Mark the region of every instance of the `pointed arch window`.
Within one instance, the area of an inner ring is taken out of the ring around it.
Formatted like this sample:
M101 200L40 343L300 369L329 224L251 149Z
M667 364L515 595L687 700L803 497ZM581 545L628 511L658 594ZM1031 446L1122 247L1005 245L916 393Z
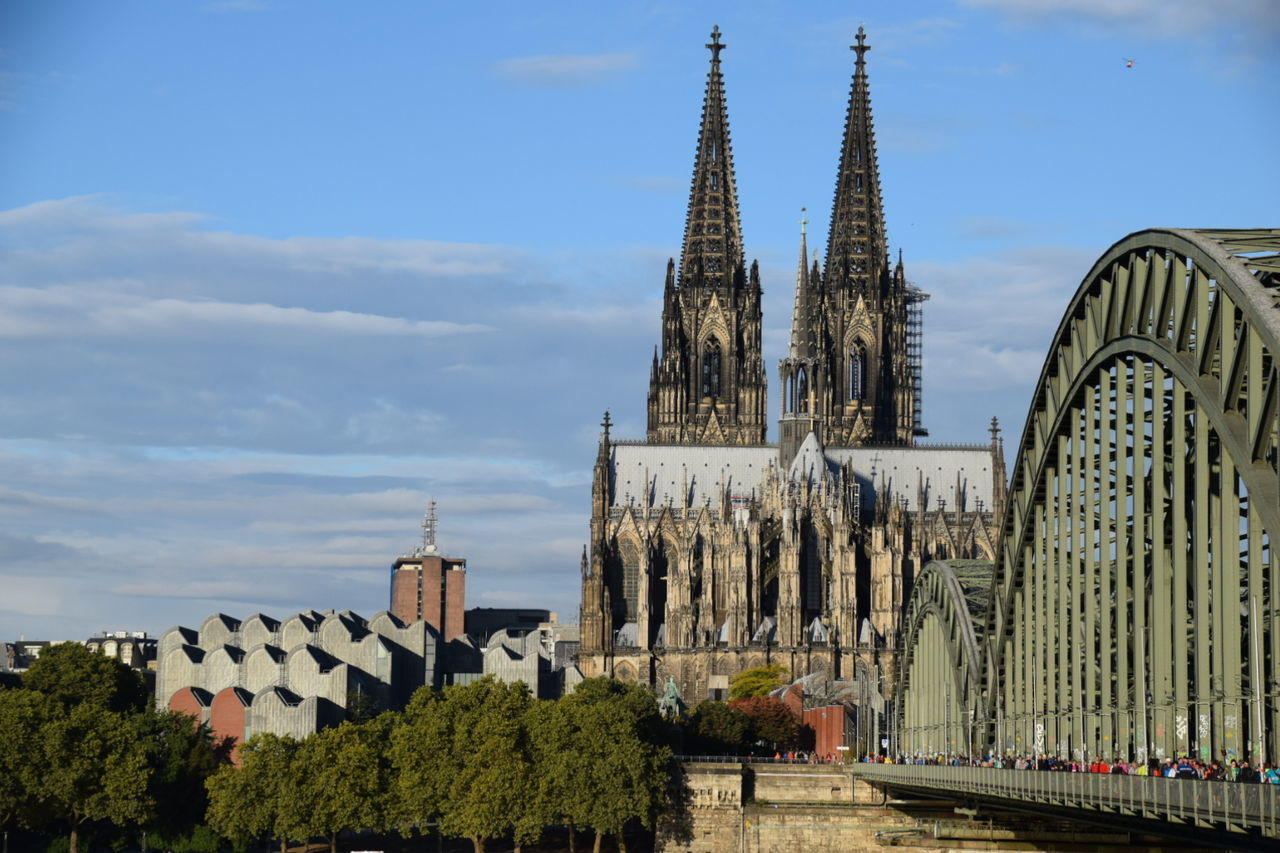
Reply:
M632 620L636 618L638 611L638 593L640 570L640 558L639 551L634 544L625 541L620 548L620 554L622 566L622 589L625 606L625 615L628 620Z
M707 342L704 348L702 363L702 392L704 397L719 398L721 391L721 349L718 340L711 338Z
M809 409L809 393L807 373L802 365L798 370L796 376L796 410L800 413L808 413Z
M849 355L849 400L855 401L864 399L866 391L865 376L866 358L865 349L860 345L856 345Z
M784 401L785 413L793 413L795 410L795 375L791 374L786 377L786 385L784 397Z

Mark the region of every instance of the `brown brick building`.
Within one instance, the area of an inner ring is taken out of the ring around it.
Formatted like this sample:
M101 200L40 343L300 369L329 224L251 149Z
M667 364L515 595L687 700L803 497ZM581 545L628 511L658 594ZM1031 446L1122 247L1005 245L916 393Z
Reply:
M438 631L443 641L448 642L462 635L464 630L466 559L444 557L434 554L417 554L398 558L393 566L390 608L391 613L406 624L423 619Z
M422 543L414 552L397 559L392 568L390 612L407 625L423 619L438 632L443 642L447 643L466 634L465 604L466 559L441 556L436 543L437 520L437 503L432 499L422 522Z

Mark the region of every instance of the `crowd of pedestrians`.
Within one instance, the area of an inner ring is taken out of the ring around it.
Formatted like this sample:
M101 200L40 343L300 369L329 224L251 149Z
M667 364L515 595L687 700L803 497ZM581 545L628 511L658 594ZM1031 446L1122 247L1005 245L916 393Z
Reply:
M1186 755L1177 759L1167 758L1163 760L1153 758L1145 762L1107 761L1098 757L1089 762L1071 760L1053 756L988 757L981 759L970 759L958 756L937 755L893 758L885 756L863 756L861 762L925 765L980 767L1004 769L1087 773L1271 784L1280 785L1280 769L1267 762L1255 769L1248 760L1199 761Z

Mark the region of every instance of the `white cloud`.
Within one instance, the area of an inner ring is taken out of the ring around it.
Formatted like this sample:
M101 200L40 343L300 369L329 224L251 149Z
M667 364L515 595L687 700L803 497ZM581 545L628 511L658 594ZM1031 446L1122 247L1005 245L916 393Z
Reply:
M545 88L584 88L602 83L610 76L633 68L636 64L636 57L628 52L590 55L557 55L514 58L499 61L493 65L493 72L499 77L520 85Z
M251 304L173 299L149 299L131 294L106 292L89 286L34 288L0 286L0 337L47 337L61 335L89 336L94 335L124 336L187 337L200 334L210 327L247 331L256 327L265 332L293 331L316 335L438 338L442 336L493 331L493 327L482 323L462 323L381 316L343 310L321 311L259 303Z

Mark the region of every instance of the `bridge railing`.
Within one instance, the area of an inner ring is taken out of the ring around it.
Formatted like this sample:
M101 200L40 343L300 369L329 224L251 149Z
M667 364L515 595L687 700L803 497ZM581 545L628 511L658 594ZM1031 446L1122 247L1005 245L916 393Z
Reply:
M1280 786L1259 784L1084 773L912 765L849 764L854 775L869 781L889 783L917 789L1096 810L1243 832L1258 832L1267 837L1280 838Z

